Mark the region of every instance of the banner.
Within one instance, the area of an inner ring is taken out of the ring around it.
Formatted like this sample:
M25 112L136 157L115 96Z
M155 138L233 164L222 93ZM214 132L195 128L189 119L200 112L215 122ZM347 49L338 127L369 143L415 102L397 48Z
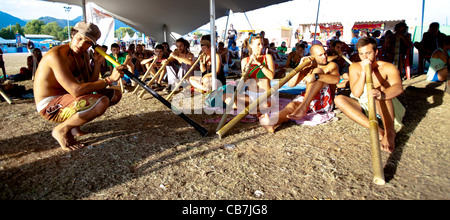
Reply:
M114 44L115 20L113 16L112 16L106 11L95 4L95 3L90 2L86 4L86 13L87 21L96 24L99 28L101 32L101 36L99 40L97 42L98 45L104 45L108 46L108 51L110 51L111 44Z

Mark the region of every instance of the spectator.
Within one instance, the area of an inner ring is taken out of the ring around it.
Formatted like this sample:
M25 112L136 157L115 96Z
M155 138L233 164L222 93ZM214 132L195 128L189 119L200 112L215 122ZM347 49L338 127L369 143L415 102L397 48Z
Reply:
M439 43L443 42L444 39L446 35L442 33L439 30L441 25L437 22L435 22L430 24L428 31L423 34L423 37L421 42L415 42L414 45L417 49L419 52L419 74L423 74L424 66L424 60L426 59L430 59L430 57L434 51L438 48L439 48Z

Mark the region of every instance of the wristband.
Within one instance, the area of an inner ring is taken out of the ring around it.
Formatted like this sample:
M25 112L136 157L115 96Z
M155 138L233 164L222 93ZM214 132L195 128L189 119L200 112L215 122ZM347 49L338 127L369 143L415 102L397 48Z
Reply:
M111 79L105 78L101 79L103 80L105 84L105 89L108 85L109 86L113 83L109 80Z
M262 64L258 66L260 67L259 68L262 70L265 66Z

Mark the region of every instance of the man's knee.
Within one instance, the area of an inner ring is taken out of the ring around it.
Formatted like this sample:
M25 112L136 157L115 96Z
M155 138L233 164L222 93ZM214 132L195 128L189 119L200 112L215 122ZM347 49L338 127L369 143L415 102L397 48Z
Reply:
M115 105L120 102L120 101L122 97L122 95L121 91L117 90L114 93L113 97L112 98L109 102L109 106L111 106Z
M100 98L97 103L91 111L94 114L98 116L100 116L104 114L107 109L110 105L110 103L109 99L105 96L101 98Z

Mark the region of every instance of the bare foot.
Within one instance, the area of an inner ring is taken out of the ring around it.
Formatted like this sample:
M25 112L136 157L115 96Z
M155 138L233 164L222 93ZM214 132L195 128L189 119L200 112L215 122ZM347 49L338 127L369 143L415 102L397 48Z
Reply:
M394 151L395 147L395 135L385 135L381 141L380 144L381 149L386 152L392 153Z
M271 118L266 114L259 116L259 120L262 127L265 128L267 132L274 133L276 129L281 125L279 124L275 124L277 123L273 121L275 120L271 120Z
M287 119L288 118L292 120L299 120L303 118L306 114L307 113L307 109L299 108L298 108L291 114L287 115Z
M71 129L71 134L75 137L84 136L82 135L86 135L89 134L85 132L80 129L80 127L76 127Z
M81 149L85 147L85 145L80 143L76 141L73 135L69 132L66 133L55 127L52 132L52 136L56 139L64 151L71 151Z

